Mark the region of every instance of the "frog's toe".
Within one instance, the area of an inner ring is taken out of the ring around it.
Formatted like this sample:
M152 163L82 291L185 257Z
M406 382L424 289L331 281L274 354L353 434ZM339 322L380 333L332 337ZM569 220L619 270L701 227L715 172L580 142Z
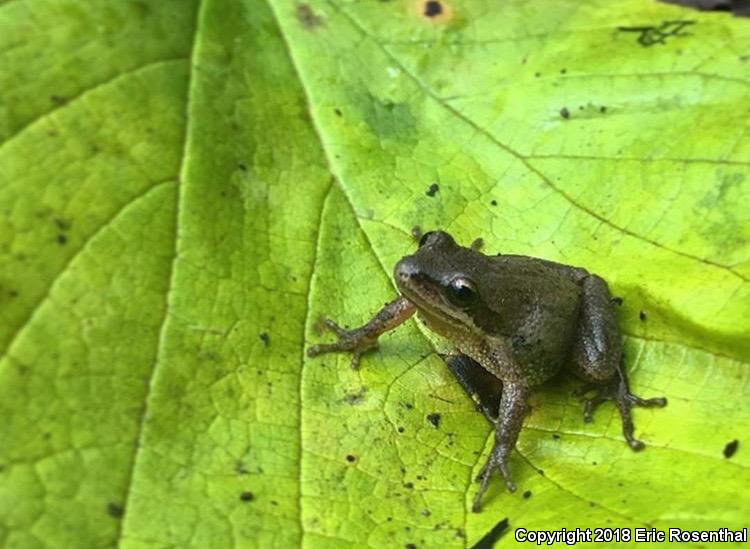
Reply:
M486 491L493 472L496 471L501 475L509 492L516 492L516 486L513 482L510 475L507 462L507 457L500 452L495 448L488 458L475 480L480 483L479 487L473 501L472 510L477 513L481 508L481 499Z
M612 398L611 395L608 395L600 393L594 397L586 399L583 399L584 405L583 416L584 414L584 423L591 423L593 420L593 412L597 406L603 402Z
M635 451L639 451L645 448L645 444L641 441L637 439L631 437L630 439L627 439L627 444L628 442L629 447Z
M341 327L334 321L328 318L324 318L319 321L322 327L336 334L340 338L346 334L347 330Z
M664 397L655 397L647 399L644 399L630 393L628 393L626 397L631 404L631 406L648 407L662 407L666 406L668 400Z

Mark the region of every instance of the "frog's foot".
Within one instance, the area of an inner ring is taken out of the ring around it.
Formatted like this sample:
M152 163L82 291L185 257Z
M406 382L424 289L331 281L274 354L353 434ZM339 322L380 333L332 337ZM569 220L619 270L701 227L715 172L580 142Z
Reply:
M501 444L496 443L491 453L482 469L475 480L481 484L473 500L472 511L477 512L481 511L481 499L486 490L493 471L497 470L503 478L509 491L514 492L516 487L511 478L508 467L508 460L509 448L504 448Z
M629 389L624 377L618 377L612 383L605 385L589 385L582 387L580 391L576 391L580 396L596 388L596 394L590 398L584 398L584 420L587 424L593 421L593 412L598 405L607 400L615 401L621 417L624 438L630 447L636 451L644 448L644 443L633 436L634 427L630 411L633 406L648 407L664 407L667 403L667 399L663 397L644 399L632 394Z
M307 356L312 357L329 352L352 351L352 355L351 368L358 369L361 356L366 352L373 348L377 347L377 336L373 337L361 328L350 330L346 330L330 319L322 319L322 326L337 335L337 342L329 344L319 344L311 346L307 350Z

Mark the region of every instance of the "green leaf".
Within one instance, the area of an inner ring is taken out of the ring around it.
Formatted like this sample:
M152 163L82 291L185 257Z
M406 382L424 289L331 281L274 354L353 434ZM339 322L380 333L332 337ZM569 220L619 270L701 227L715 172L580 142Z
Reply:
M535 3L440 0L441 13L427 17L423 1L232 1L89 2L8 0L0 3L0 439L0 546L11 547L309 546L470 547L505 516L513 530L606 527L740 529L750 510L747 442L750 350L750 149L748 137L748 21L643 0ZM636 455L624 444L615 407L604 404L587 426L569 378L540 387L510 466L521 491L509 495L495 479L480 514L470 513L475 477L492 442L490 427L460 390L435 352L449 346L411 322L394 332L352 372L345 354L306 359L304 347L327 338L313 329L319 315L359 325L396 293L389 274L396 260L413 249L412 226L448 229L465 244L482 235L487 251L528 254L582 266L605 277L624 302L621 312L628 368L635 393L670 398L666 409L635 411L636 433L649 447ZM721 451L730 440L740 439L738 453L726 459ZM426 416L441 414L437 427Z

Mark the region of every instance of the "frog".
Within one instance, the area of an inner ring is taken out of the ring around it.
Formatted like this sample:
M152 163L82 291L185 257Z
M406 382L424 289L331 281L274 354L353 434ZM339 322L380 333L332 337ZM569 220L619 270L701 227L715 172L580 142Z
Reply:
M388 303L365 324L354 329L345 329L331 319L322 319L323 326L335 334L336 342L315 344L306 350L309 357L331 352L352 352L351 367L357 369L364 354L378 346L378 337L417 315L430 330L450 341L456 349L441 356L455 378L494 428L494 445L475 480L479 483L471 508L477 513L493 473L498 472L509 492L517 491L509 467L509 458L516 445L525 417L530 413L529 396L541 385L566 369L584 382L574 393L583 400L583 420L590 423L596 406L611 399L615 404L621 419L623 437L630 448L638 452L646 446L635 437L631 409L635 407L663 407L668 403L665 397L643 398L631 393L624 365L621 334L615 308L621 300L612 296L605 279L582 268L530 256L506 254L484 255L475 243L470 247L461 246L447 231L435 230L420 235L417 251L398 260L392 272L400 295Z

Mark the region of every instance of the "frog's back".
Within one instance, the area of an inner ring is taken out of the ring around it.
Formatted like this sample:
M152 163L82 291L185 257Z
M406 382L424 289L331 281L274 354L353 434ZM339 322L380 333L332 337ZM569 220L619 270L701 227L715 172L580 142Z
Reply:
M495 282L495 295L489 299L499 321L498 332L508 338L517 361L527 370L529 383L539 383L554 374L561 366L568 356L577 331L581 294L580 281L588 274L585 270L532 257L513 255L496 256L487 266L493 271L491 277Z

